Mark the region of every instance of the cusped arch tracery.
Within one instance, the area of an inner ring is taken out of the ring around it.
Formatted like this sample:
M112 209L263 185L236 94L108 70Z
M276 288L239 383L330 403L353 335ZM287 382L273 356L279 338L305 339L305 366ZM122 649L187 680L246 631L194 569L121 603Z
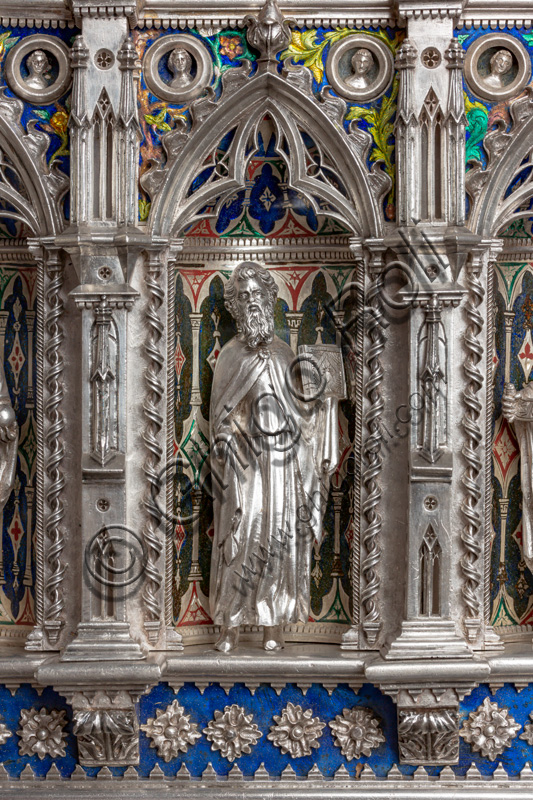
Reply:
M504 121L499 120L496 127L486 136L483 145L488 155L487 168L483 169L481 164L477 164L467 173L466 182L467 191L472 200L472 206L468 222L470 229L484 238L490 238L498 235L510 225L513 221L533 216L533 87L528 87L525 93L510 103L511 124L508 128Z
M44 236L58 234L64 225L64 218L61 207L61 201L69 186L69 178L60 171L57 164L51 166L47 164L46 155L50 141L49 136L36 128L37 120L29 122L26 132L21 123L23 105L19 100L7 97L3 89L0 93L0 218L11 220L21 224L23 232L33 236Z
M338 219L357 235L364 237L380 237L382 230L381 192L377 187L377 182L357 151L358 146L341 126L332 121L321 107L296 87L276 75L268 74L251 80L224 101L194 129L172 164L167 166L164 179L154 200L149 221L153 236L178 236L184 227L207 213L213 216L231 194L245 185L247 163L257 143L257 134L262 121L268 116L276 132L277 153L286 162L289 186L304 196L316 212Z

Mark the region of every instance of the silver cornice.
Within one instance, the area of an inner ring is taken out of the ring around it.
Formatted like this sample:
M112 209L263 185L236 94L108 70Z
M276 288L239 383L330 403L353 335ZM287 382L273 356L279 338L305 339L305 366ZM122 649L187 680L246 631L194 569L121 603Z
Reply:
M119 798L144 798L163 797L187 787L187 798L206 798L212 796L213 784L218 783L216 793L223 800L244 796L243 778L246 782L245 796L261 800L265 797L295 798L336 798L373 799L394 797L409 800L415 791L418 798L448 798L452 789L454 799L472 798L472 786L464 786L464 778L457 776L449 766L430 779L423 766L405 776L394 764L385 779L380 775L379 781L369 765L365 765L355 781L343 765L333 775L323 775L317 766L313 767L304 782L298 781L292 766L288 765L280 775L270 775L261 764L253 774L241 771L235 764L228 777L220 775L209 764L200 778L192 778L184 763L176 775L166 776L157 763L150 772L149 780L141 779L135 767L129 767L123 776L114 776L106 766L89 778L79 765L70 778L62 780L56 765L52 765L45 778L32 785L34 774L29 763L18 781L8 780L6 771L0 772L0 797L12 797L8 790L13 791L15 787L26 797L50 798L75 796L108 797L111 786L113 795ZM481 800L497 796L503 798L530 798L533 777L528 763L513 780L512 789L508 786L509 777L500 764L486 784L479 771L473 763L468 774L468 783L476 779L475 797Z
M70 10L66 4L66 0L25 0L24 4L11 0L0 3L0 24L5 27L10 26L56 28L74 27L74 21Z
M404 22L410 19L457 19L460 17L467 0L443 0L439 3L434 2L434 0L398 0L397 5L399 22Z
M249 2L249 0L233 0L231 7L233 13L228 15L228 6L219 0L204 2L190 0L179 8L179 15L174 0L148 0L143 14L139 21L139 27L156 28L184 28L190 25L224 27L244 27L244 15L256 13L261 7L263 2ZM293 0L293 2L278 4L284 16L295 20L298 27L330 26L363 28L371 26L382 27L395 24L396 17L392 2L388 0L377 0L361 3L354 7L354 3L347 0L338 0L325 6L321 0Z
M533 6L530 0L509 0L505 2L498 0L468 0L461 16L459 27L463 27L468 29L478 27L489 28L493 30L502 29L506 26L527 27L533 26Z
M247 238L212 239L205 237L191 237L183 240L183 248L177 258L180 262L221 262L232 261L237 262L248 259L275 263L286 260L311 261L345 262L353 259L349 235L293 239L278 239L262 240Z
M175 0L147 0L138 20L139 27L153 28L183 28L192 26L205 27L211 25L217 28L243 26L243 16L257 11L262 6L262 1L234 0L231 5L232 13L228 15L228 5L222 0L189 0L178 5ZM322 0L293 0L287 3L280 2L280 9L285 16L294 18L298 26L311 28L319 25L361 28L375 26L395 25L398 21L397 4L390 0L337 0L325 6ZM498 0L458 0L452 4L452 14L460 12L459 26L468 29L480 27L496 30L511 26L531 28L533 24L533 7L530 0L511 0L505 4ZM0 0L0 23L4 26L62 28L75 26L71 5L65 0L25 0L23 6L14 0ZM402 3L402 16L411 18L442 16L443 9L433 1L419 2ZM98 6L96 1L91 3L87 2L87 6ZM116 3L117 7L127 5Z
M0 239L0 264L35 264L35 258L30 251L28 244L28 240L23 238L14 238L10 239Z
M520 689L531 682L533 659L530 642L507 643L503 652L483 655L480 651L475 659L467 661L463 659L439 663L434 660L418 661L386 661L374 652L341 652L336 644L288 644L282 652L266 654L259 646L244 646L234 653L221 658L218 652L208 646L192 646L177 654L152 653L144 661L88 662L60 662L58 656L29 654L10 646L5 648L0 656L0 684L12 687L26 682L41 688L50 685L68 687L74 692L79 685L102 685L119 689L129 685L152 686L164 680L177 689L183 683L191 681L200 686L215 682L227 687L244 681L252 688L264 682L274 686L296 683L304 687L318 682L330 688L342 683L356 686L370 682L383 686L394 684L399 690L434 685L453 687L459 686L468 679L471 684L487 683L494 687L504 683L516 684Z
M503 239L503 247L499 256L498 257L498 262L515 261L522 261L533 260L533 240L526 238L516 239ZM1 249L0 251L0 258L1 256Z
M412 800L414 790L413 780L417 782L416 793L418 798L437 800L450 797L450 789L455 800L471 800L473 795L470 774L467 786L461 786L464 780L457 778L451 770L443 770L440 778L430 779L422 766L413 776L403 776L394 766L386 780L377 780L372 770L366 767L363 777L355 781L341 767L332 781L314 773L307 780L297 781L294 773L281 778L255 777L252 782L247 775L245 796L241 771L231 780L225 781L207 768L201 780L191 780L190 776L183 774L168 780L157 764L152 771L149 780L139 780L135 767L130 767L124 778L115 778L107 767L102 768L96 779L88 778L81 766L70 780L62 780L56 766L53 764L44 781L37 780L35 786L33 772L28 764L22 779L14 782L4 779L0 784L0 797L12 798L14 790L21 792L26 800L72 797L74 788L78 796L107 798L111 790L114 798L129 800L169 796L172 792L187 786L187 799L198 800L212 797L215 783L217 797L223 800L246 796L256 800L262 800L265 796L287 800L346 800L385 800L393 796L397 800ZM475 765L471 769L477 780L475 794L476 800L495 798L499 800L530 800L532 788L531 771L528 765L523 769L519 780L510 781L500 764L495 778L486 785Z

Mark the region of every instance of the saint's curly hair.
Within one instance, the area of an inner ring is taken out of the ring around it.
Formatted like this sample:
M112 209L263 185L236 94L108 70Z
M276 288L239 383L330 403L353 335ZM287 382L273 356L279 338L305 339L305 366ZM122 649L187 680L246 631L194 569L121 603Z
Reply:
M235 319L238 314L236 305L237 289L236 283L241 280L254 278L267 292L269 305L273 311L278 292L278 289L272 276L266 269L259 264L254 262L243 262L236 267L227 283L225 287L224 296L225 306Z

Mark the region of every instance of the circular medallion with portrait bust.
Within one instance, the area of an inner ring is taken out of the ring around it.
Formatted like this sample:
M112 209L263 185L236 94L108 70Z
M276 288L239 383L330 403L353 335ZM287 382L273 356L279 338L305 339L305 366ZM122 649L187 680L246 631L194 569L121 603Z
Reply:
M213 68L211 58L206 48L201 41L188 34L178 34L162 37L147 49L143 62L143 74L147 87L158 98L172 102L184 102L198 98L210 83L213 75Z
M330 50L326 64L326 73L329 82L338 94L346 99L364 102L377 98L387 89L392 78L393 70L393 59L391 51L384 42L366 34L355 34L349 36L333 45Z
M531 75L531 66L530 59L524 47L515 37L501 33L492 33L480 37L468 48L465 63L465 77L469 88L475 95L483 99L498 101L509 99L519 94L527 84Z
M38 105L47 105L55 101L67 91L71 78L71 71L69 61L69 52L65 44L57 37L39 34L29 36L23 39L12 48L6 56L5 69L6 82L11 90L19 97L28 102Z

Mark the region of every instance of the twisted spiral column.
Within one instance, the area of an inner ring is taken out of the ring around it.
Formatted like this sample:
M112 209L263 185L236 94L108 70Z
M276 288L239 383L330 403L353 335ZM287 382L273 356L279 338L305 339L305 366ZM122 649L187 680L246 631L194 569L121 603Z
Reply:
M493 382L488 380L486 390L485 440L487 444L485 451L485 487L484 506L485 510L484 519L485 526L484 559L484 579L483 614L486 624L490 619L490 571L491 549L490 545L492 509L491 497L492 493L492 448L488 445L492 438L493 392ZM492 375L492 359L494 332L494 302L495 262L491 260L488 265L486 306L487 310L486 352L487 356L487 376Z
M46 333L44 380L47 394L44 405L46 451L44 465L48 481L45 494L46 509L45 514L46 560L48 567L45 584L44 628L52 645L57 642L63 623L64 603L62 585L66 569L62 557L65 541L62 525L65 511L61 497L65 484L62 466L65 451L62 439L65 423L61 407L63 399L63 376L64 364L62 354L64 335L61 323L64 307L61 295L63 283L63 266L57 253L49 253L46 262L47 284L45 290L46 307L44 328Z
M381 391L384 371L379 358L384 349L385 339L380 321L383 314L383 307L381 297L381 276L375 271L367 294L367 312L365 322L369 344L365 357L368 373L364 391L369 404L365 416L367 436L364 445L364 468L362 479L366 492L366 496L361 506L367 524L362 537L364 549L361 565L361 572L364 583L361 593L361 602L364 616L362 626L369 644L373 645L377 640L382 624L377 598L381 582L376 569L381 557L381 548L379 544L382 522L379 507L382 492L378 480L382 469L381 440L381 418L384 407Z
M160 563L163 546L161 531L162 516L158 499L161 487L161 471L163 452L163 446L159 438L164 422L163 415L164 375L163 371L165 360L161 342L164 331L164 326L159 313L166 295L160 284L161 266L159 254L150 252L147 257L145 282L149 294L145 317L148 332L145 348L148 364L145 372L146 396L143 408L146 423L142 436L148 453L143 465L143 471L149 486L143 501L147 517L143 530L143 539L145 550L145 581L142 595L145 617L145 627L149 641L154 644L159 638L162 617L161 592L162 577Z
M484 546L483 561L484 582L483 603L484 631L484 642L485 650L499 650L503 649L502 641L490 623L491 611L491 553L492 531L492 445L493 403L493 381L488 379L485 389L485 441L486 445L483 449L485 462L484 510L484 534L482 538ZM503 245L502 240L492 240L488 264L486 306L486 373L488 378L492 377L492 357L494 342L494 319L495 309L494 302L496 257Z
M355 334L356 346L357 370L355 378L356 413L355 438L356 452L362 452L363 430L363 415L362 411L364 390L364 377L363 360L365 332L364 320L365 316L365 295L364 291L365 269L364 261L361 257L357 262L356 297L356 308L357 320ZM353 506L354 520L354 535L352 543L351 576L353 608L351 613L354 626L359 627L361 611L360 577L361 561L361 526L362 508L361 487L362 477L360 469L357 474L354 486L354 502Z
M481 606L479 596L479 586L481 581L480 558L482 550L481 536L483 527L483 514L478 505L482 495L480 478L483 467L481 444L483 436L481 424L482 403L480 393L483 386L483 375L478 366L483 357L484 351L481 336L485 324L480 309L486 295L480 279L481 264L478 256L474 254L474 261L470 268L467 280L468 294L465 309L467 324L464 341L466 350L464 369L467 383L463 398L466 408L462 422L466 437L462 450L467 465L462 478L465 489L465 496L461 505L461 511L466 521L461 534L464 550L460 563L463 575L463 584L462 593L466 612L465 629L468 640L474 642L481 626Z
M37 264L37 281L36 285L37 313L36 348L35 352L36 360L37 391L36 398L37 445L36 494L36 532L44 530L44 438L43 434L44 426L43 394L44 380L44 324L45 302L45 266L41 248L34 247L30 244L29 248L33 255ZM45 564L44 541L42 536L36 534L34 547L36 576L35 583L35 598L34 609L36 625L26 639L25 649L30 651L43 650L44 601L44 586Z
M174 393L174 361L172 351L175 340L175 261L169 262L168 267L167 294L168 312L167 314L168 328L167 359L167 425L166 448L167 467L166 474L166 507L167 511L165 553L165 573L166 579L164 601L164 617L166 628L172 628L174 621L172 592L174 579L173 575L174 561L174 520L173 503L175 486L169 467L172 463L174 439L174 429L173 414L175 398Z

